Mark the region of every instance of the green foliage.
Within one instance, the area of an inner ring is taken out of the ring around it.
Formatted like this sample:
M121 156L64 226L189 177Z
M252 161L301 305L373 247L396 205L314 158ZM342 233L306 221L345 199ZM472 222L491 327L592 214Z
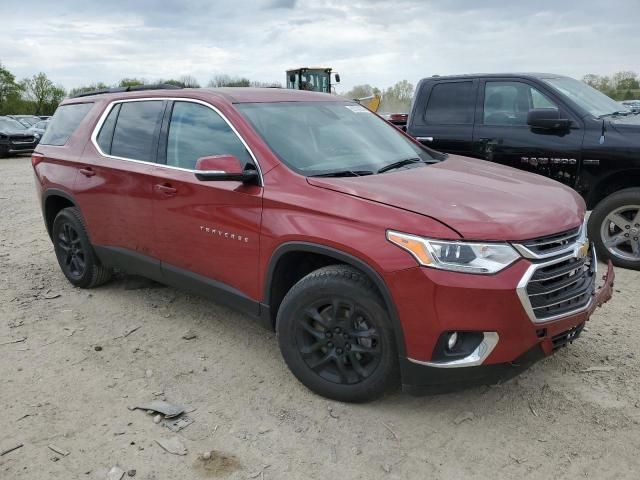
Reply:
M121 79L118 85L119 87L123 87L138 86L144 85L147 83L144 79L130 78L125 78Z
M74 88L69 91L69 97L73 97L79 94L90 92L98 90L102 90L110 88L109 85L102 82L95 83L84 86Z
M29 113L37 115L52 115L60 102L66 95L65 89L61 86L57 86L47 77L45 73L41 72L28 79L24 79L20 82L23 92L23 99L30 103Z
M9 114L14 112L21 100L22 87L16 80L14 75L9 72L0 62L0 115Z
M207 84L208 87L247 87L251 86L251 82L249 79L242 77L232 77L225 74L214 76Z
M640 98L640 78L637 73L630 71L620 71L609 77L592 74L588 74L583 77L582 81L605 94L615 100L627 100Z

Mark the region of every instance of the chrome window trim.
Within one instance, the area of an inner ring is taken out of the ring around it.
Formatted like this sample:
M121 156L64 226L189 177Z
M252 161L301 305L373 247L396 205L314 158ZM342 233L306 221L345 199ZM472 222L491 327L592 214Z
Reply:
M407 357L410 362L425 366L439 368L456 368L478 366L482 364L494 349L499 340L499 336L497 332L483 332L483 339L473 352L464 358L448 361L438 362L422 361Z
M570 255L566 255L562 257L540 263L532 263L525 272L516 289L517 294L530 320L537 325L550 322L586 311L591 307L594 298L593 293L586 305L574 310L542 319L538 319L531 304L527 290L527 286L531 278L537 269L543 267L564 261L573 258L578 258L577 253L580 247L574 245L574 250ZM597 257L595 248L591 247L593 257L594 269L594 275L597 275Z
M556 257L574 251L577 245L582 245L587 239L587 219L585 218L576 238L574 242L565 248L560 250L555 250L549 253L541 254L537 254L529 249L522 243L518 243L512 242L512 246L525 258L538 260Z
M101 150L97 142L97 137L106 119L116 104L146 101L181 101L199 104L209 108L219 115L231 129L247 150L255 165L260 176L260 186L264 185L262 171L259 162L250 147L234 126L222 112L216 107L204 101L196 99L179 97L143 97L145 98L123 99L113 100L106 107L93 130L91 136L91 142L100 155L107 158L132 162L160 167L192 173L207 173L198 170L182 168L156 162L146 161L123 157L107 154Z

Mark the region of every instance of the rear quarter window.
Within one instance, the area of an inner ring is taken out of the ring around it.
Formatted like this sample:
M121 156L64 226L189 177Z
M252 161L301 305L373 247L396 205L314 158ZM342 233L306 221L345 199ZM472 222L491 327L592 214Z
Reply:
M39 143L45 145L61 146L65 144L69 138L77 128L91 108L93 107L93 103L81 103L79 104L73 104L63 105L58 108L49 123L48 127Z

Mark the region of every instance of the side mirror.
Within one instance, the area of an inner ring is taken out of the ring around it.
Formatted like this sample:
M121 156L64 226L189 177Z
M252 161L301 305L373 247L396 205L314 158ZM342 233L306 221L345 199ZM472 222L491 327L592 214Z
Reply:
M554 108L540 108L538 109L533 109L528 112L527 119L527 123L530 127L551 130L565 130L569 128L571 124L571 120L565 118L561 118L559 110Z
M339 73L336 73L335 75L335 79L336 83L340 83L340 77Z
M203 181L240 181L244 183L253 183L257 181L259 177L257 170L250 168L243 169L240 160L232 155L219 155L215 156L207 156L199 158L196 163L195 170L195 175L198 180Z

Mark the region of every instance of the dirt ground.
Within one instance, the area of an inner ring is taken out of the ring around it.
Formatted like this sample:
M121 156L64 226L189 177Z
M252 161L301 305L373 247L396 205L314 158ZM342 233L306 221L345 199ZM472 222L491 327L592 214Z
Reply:
M60 272L44 227L35 193L29 157L0 159L0 406L4 415L0 432L0 453L22 443L23 447L0 456L0 479L105 479L114 465L142 479L223 478L287 479L354 478L370 479L549 478L640 479L640 333L640 273L618 269L614 299L593 316L580 340L508 383L437 396L412 397L397 391L378 401L363 405L341 404L316 396L296 381L280 358L275 336L243 316L207 300L165 287L140 288L135 279L120 278L93 291L72 288ZM194 422L176 434L142 410L129 411L130 406L162 398L187 407ZM157 442L178 436L188 452L184 456L167 453ZM194 339L183 339L188 330L196 334ZM210 460L203 460L203 452L212 452Z

